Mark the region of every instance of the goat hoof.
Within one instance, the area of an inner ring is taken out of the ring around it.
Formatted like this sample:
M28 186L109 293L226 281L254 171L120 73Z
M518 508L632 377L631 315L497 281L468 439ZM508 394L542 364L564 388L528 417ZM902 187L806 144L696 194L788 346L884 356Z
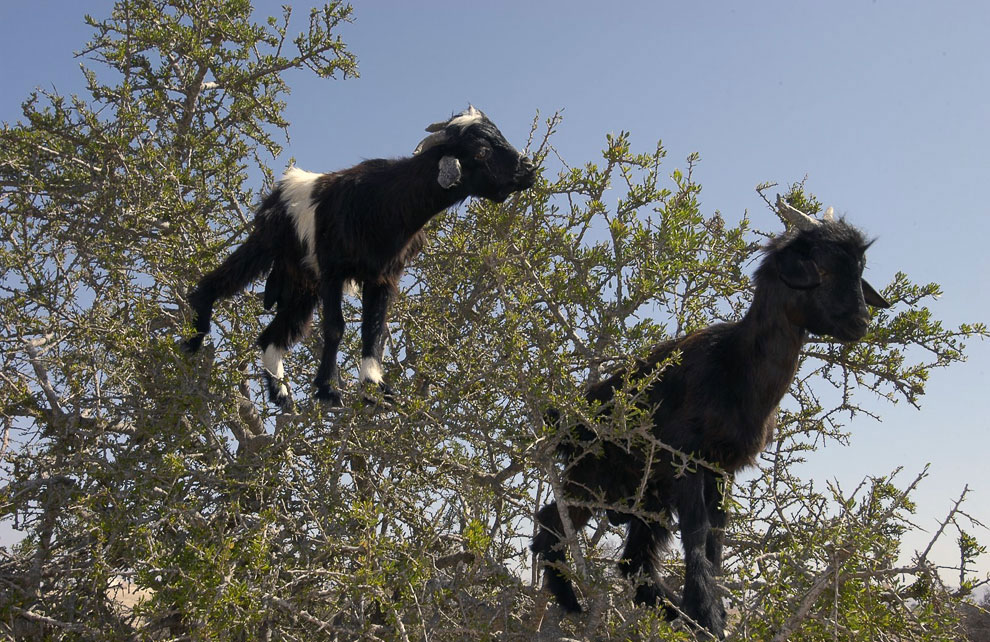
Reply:
M184 341L180 342L180 349L186 354L191 355L196 353L201 347L205 339L205 335L198 334Z
M394 388L383 383L379 383L378 385L382 395L385 401L392 402L396 401L397 394Z
M339 392L328 385L322 385L317 387L314 397L318 400L325 403L331 407L343 407L342 399Z
M369 381L364 382L365 392L361 395L364 401L375 405L379 405L383 402L388 405L396 402L396 392L393 388L382 382L377 383ZM369 386L372 390L368 390Z
M567 615L579 615L583 613L583 609L582 607L575 597L572 596L572 600L562 601L558 603Z
M716 611L695 615L687 614L693 621L692 628L696 628L706 630L714 637L719 640L725 639L724 626L725 628L725 621L724 611Z
M554 595L559 606L568 614L581 614L583 610L569 582L565 584L563 578L559 576L549 581L549 587ZM548 571L555 573L557 571Z
M634 604L641 605L651 607L663 606L662 594L653 586L648 584L646 585L641 585L636 588L634 599Z
M282 410L289 410L292 404L292 398L284 388L284 386L280 386L284 389L279 391L274 390L270 390L270 401Z
M662 614L665 621L671 622L679 617L681 605L677 597L671 594L660 585L651 583L641 584L636 587L634 599L635 604L658 609Z
M672 622L679 617L679 613L675 606L667 602L662 602L659 607L663 615L664 620L667 622Z
M264 377L267 384L269 399L273 404L283 410L290 410L292 400L287 386L274 378L266 370Z

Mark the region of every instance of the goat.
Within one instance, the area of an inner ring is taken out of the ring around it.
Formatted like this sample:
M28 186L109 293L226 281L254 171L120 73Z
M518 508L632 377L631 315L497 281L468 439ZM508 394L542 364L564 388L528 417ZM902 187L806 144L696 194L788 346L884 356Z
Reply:
M652 453L649 444L616 443L597 438L593 427L578 424L557 449L568 465L563 474L563 494L576 501L567 512L575 530L581 530L594 513L588 504L605 504L611 524L628 524L624 552L618 567L628 579L643 575L634 595L637 603L663 607L669 620L675 618L677 600L655 579L657 554L670 543L671 531L661 517L678 514L686 568L681 608L695 623L722 638L726 613L716 592L715 575L720 572L723 531L727 519L723 504L727 483L736 471L752 464L774 433L777 407L796 373L800 351L808 332L856 342L866 334L870 317L867 306L885 308L891 305L862 278L868 242L858 230L827 211L823 221L807 216L778 197L778 209L796 228L771 241L756 272L754 299L741 321L717 324L656 346L648 356L585 390L588 402L602 404L600 412L607 417L615 393L637 379L645 384L637 404L652 415L651 437L666 446ZM543 564L545 586L567 612L581 612L570 580L560 571L565 557L561 541L562 519L555 501L537 512L538 530L531 547ZM675 471L675 450L705 464ZM559 414L552 410L547 423L554 423Z
M471 106L465 112L426 128L429 133L409 158L368 160L348 169L322 175L291 167L257 210L254 231L218 268L207 274L189 294L188 301L194 315L195 334L182 345L190 353L197 351L209 331L214 302L236 294L265 272L269 272L264 295L264 308L278 307L274 318L258 337L271 401L284 408L291 398L284 383L283 356L308 330L315 306L323 300L323 351L315 380L316 398L338 407L342 400L334 385L338 378L337 353L345 326L341 308L345 282L362 283L362 308L360 381L376 384L388 398L394 393L383 381L381 366L387 309L406 264L420 251L425 242L424 225L439 212L473 195L501 203L511 194L533 186L537 172L533 161L518 152L484 113Z

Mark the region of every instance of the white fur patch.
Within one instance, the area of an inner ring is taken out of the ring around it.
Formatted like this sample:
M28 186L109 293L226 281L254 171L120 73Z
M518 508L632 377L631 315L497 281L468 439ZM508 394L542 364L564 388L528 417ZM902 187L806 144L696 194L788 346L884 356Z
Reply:
M480 122L483 118L482 112L473 106L469 106L468 110L453 118L447 123L448 126L453 125L457 125L465 128L475 123Z
M287 169L279 183L282 192L281 198L289 215L293 221L297 235L308 252L304 262L319 273L315 253L315 206L313 200L313 191L315 182L322 174L305 171L293 166Z
M373 357L363 357L361 361L359 375L360 382L369 381L376 384L380 384L383 379L383 375L381 365L377 359Z
M265 350L262 358L263 362L263 366L272 377L277 380L279 393L286 395L288 394L288 388L283 384L284 374L283 358L285 351L276 347L275 345L268 345Z
M317 278L319 278L320 272L317 260L315 254L311 250L303 260L303 264L309 267L313 272Z
M356 281L352 279L349 279L344 282L343 287L343 293L345 296L358 297L358 299L361 295L361 291L360 284Z

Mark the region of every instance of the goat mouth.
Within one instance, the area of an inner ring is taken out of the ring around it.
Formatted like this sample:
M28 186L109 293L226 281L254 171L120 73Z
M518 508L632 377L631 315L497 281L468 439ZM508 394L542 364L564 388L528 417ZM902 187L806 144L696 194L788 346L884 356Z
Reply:
M513 181L513 184L504 188L504 192L500 194L499 202L503 201L512 193L526 190L532 187L535 183L535 174L528 175L517 175Z
M535 185L537 173L535 168L527 172L517 176L517 182L520 186L520 189L527 189Z
M831 333L835 338L845 342L854 342L863 338L866 334L868 330L868 323L856 323L838 327Z
M499 191L492 200L502 204L509 196L516 192L522 191L532 186L532 183L524 184L517 183L506 187Z

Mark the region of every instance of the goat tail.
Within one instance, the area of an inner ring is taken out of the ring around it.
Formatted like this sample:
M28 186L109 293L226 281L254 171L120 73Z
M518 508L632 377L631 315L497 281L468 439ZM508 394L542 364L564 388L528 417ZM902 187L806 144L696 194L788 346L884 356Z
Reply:
M274 255L263 236L257 230L221 264L202 278L188 296L188 302L194 314L193 322L196 333L182 344L184 350L189 353L195 353L201 346L210 329L214 302L220 299L228 298L241 291L251 282L270 270L274 259Z

